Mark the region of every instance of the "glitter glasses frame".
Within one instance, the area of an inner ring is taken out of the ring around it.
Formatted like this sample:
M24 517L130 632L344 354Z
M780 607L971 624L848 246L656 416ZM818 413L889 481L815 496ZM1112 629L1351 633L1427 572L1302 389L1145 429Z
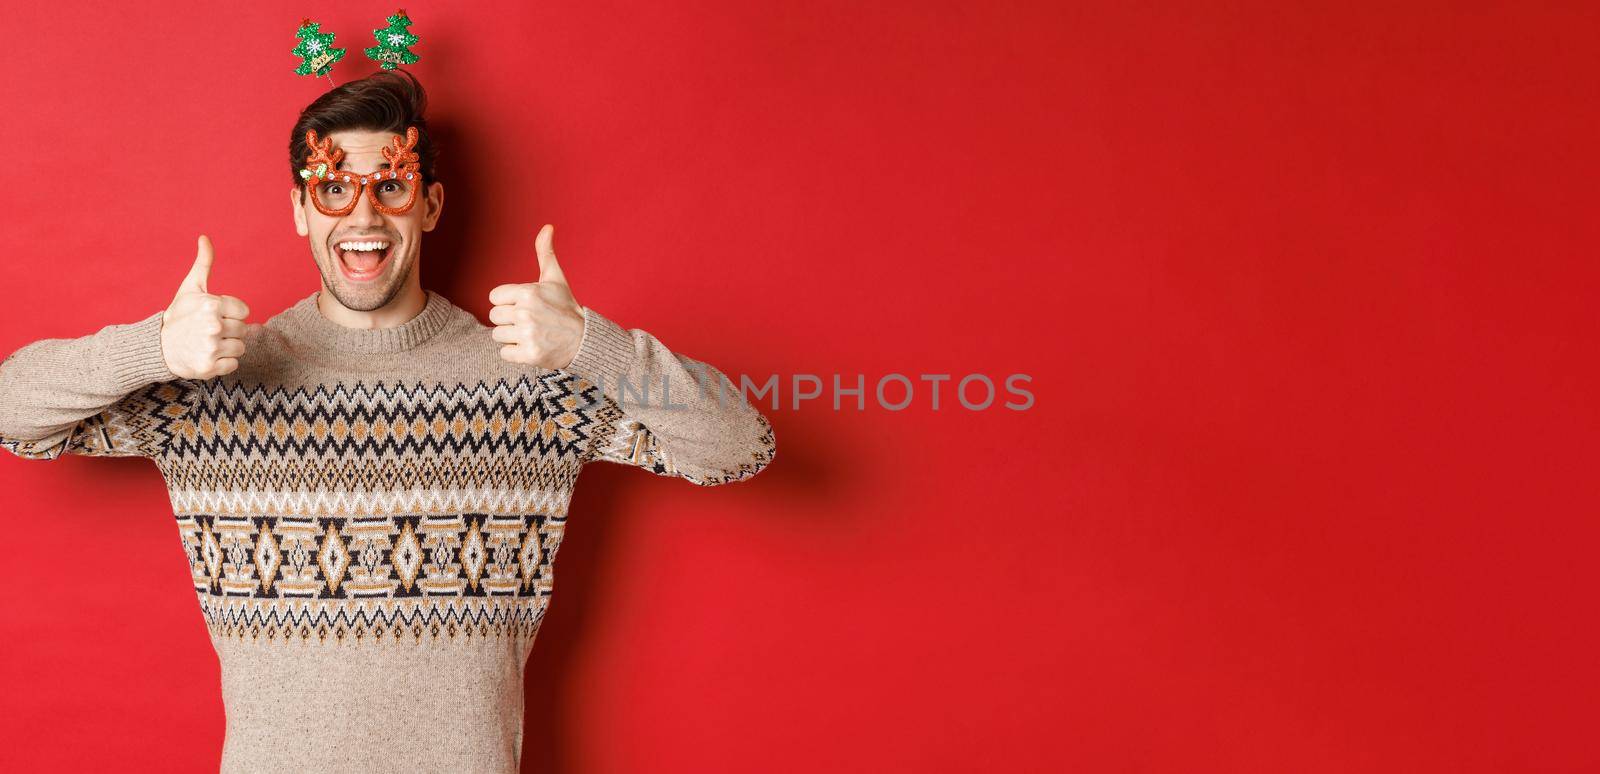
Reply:
M319 139L315 130L307 130L306 140L311 152L306 164L300 173L316 209L329 217L341 217L353 211L361 196L365 194L376 211L390 215L404 214L414 206L421 183L419 156L414 151L418 138L416 126L409 126L404 138L393 136L390 146L380 149L390 168L363 175L337 169L338 162L343 159L344 150L331 148L332 137ZM321 183L336 180L359 188L348 204L340 208L330 208L323 203L318 193ZM402 179L411 182L407 199L404 204L391 207L380 202L371 185L392 179Z

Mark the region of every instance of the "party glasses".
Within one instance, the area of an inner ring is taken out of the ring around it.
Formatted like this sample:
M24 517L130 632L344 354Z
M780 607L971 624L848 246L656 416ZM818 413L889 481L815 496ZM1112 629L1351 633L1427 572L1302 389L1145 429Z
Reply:
M419 167L419 157L414 151L418 136L417 129L413 126L407 128L404 140L398 136L392 137L390 146L380 149L388 164L388 168L363 175L336 168L345 152L331 147L332 138L318 139L315 130L308 130L305 137L311 151L306 167L300 170L314 206L325 215L336 217L347 215L354 209L363 190L376 211L391 215L404 214L412 208L422 183Z

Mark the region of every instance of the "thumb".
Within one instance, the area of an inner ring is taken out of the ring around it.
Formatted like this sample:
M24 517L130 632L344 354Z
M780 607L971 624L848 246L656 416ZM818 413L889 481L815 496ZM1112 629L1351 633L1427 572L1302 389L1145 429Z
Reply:
M553 247L553 225L547 223L539 233L536 239L536 249L540 271L539 282L551 282L563 284L567 284L566 279L558 262Z
M198 239L198 246L196 260L180 286L180 291L201 292L208 292L207 287L208 278L214 259L214 254L212 244L207 236L201 235Z

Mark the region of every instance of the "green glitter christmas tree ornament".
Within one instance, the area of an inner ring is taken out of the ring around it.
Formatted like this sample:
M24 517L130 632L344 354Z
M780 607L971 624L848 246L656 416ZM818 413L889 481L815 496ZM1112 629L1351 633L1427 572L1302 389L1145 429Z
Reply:
M402 8L393 15L386 19L388 26L373 32L378 45L364 49L365 55L379 64L384 70L392 70L401 64L410 64L418 61L419 56L408 49L417 43L418 38L406 29L413 23Z
M302 63L293 71L300 75L327 76L333 65L344 57L347 50L333 46L335 34L331 32L324 33L319 31L320 24L304 18L295 36L299 39L298 45L292 50L292 54L302 58Z

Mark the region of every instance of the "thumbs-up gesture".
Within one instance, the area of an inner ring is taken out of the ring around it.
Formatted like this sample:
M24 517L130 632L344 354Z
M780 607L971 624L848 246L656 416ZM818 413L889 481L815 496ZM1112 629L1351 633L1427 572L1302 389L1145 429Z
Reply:
M237 297L208 293L207 283L214 256L210 240L202 234L198 240L198 252L195 262L162 317L161 340L163 356L168 368L178 377L206 379L232 372L238 368L238 359L244 352L243 340L249 308Z
M500 356L507 361L554 369L566 368L576 355L584 333L584 311L572 294L553 250L553 225L546 224L535 239L540 278L533 283L499 285L492 289L489 297L493 305L489 320L497 325L492 332L493 339L506 345L500 348Z

